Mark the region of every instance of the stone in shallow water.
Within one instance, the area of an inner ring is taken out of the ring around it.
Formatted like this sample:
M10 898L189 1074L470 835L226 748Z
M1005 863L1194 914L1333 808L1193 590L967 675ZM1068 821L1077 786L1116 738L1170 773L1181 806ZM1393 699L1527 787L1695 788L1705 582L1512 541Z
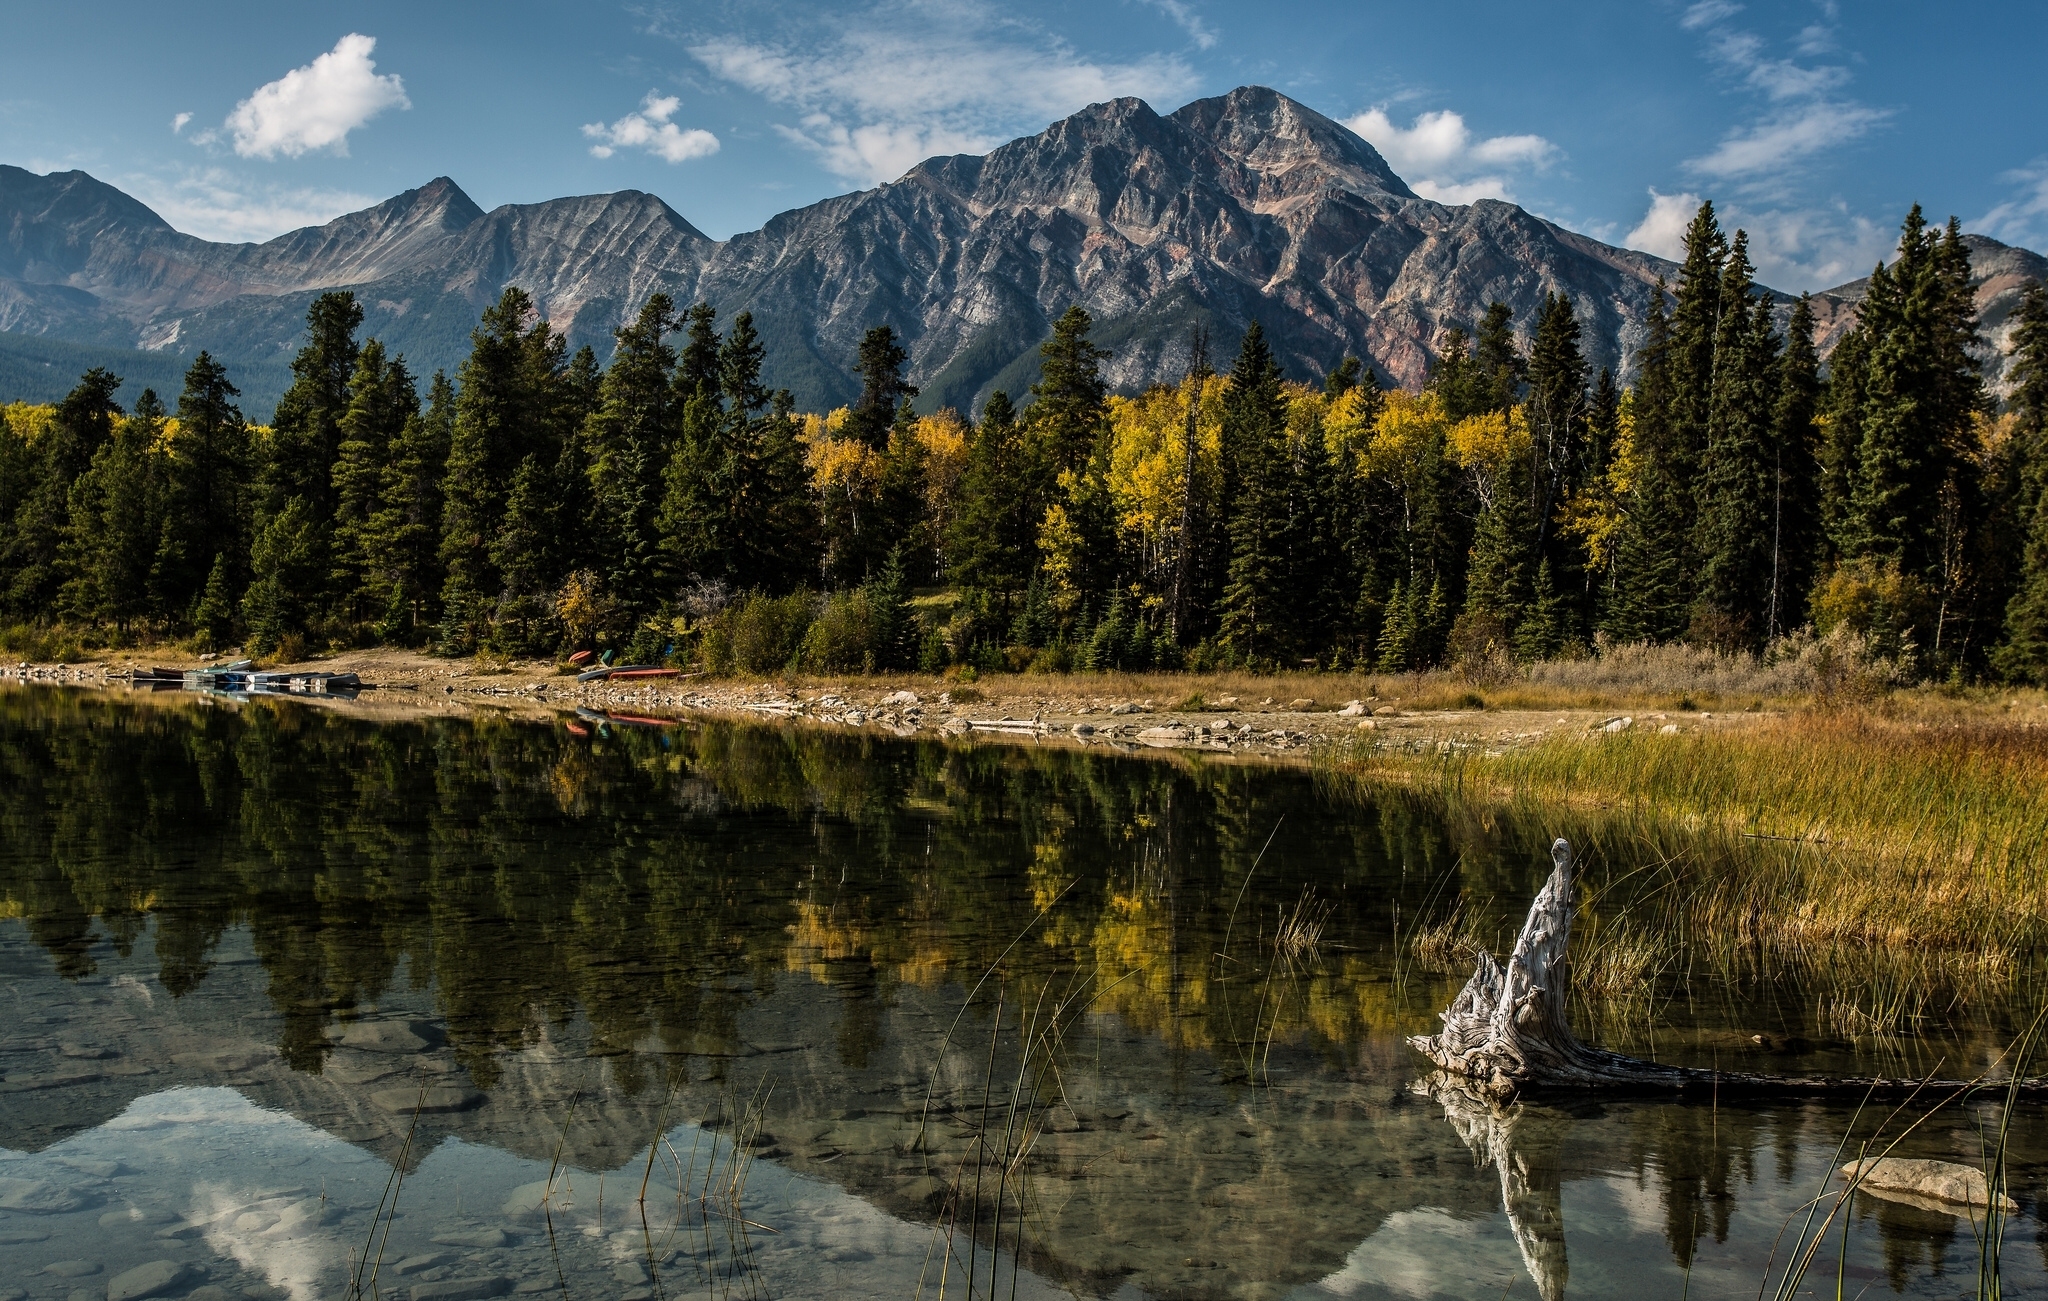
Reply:
M648 1275L643 1265L633 1259L616 1263L612 1271L614 1279L619 1283L636 1286L648 1283Z
M1982 1170L1955 1162L1897 1158L1875 1158L1846 1164L1840 1172L1845 1179L1854 1178L1861 1167L1860 1189L1880 1195L1900 1195L1899 1200L1922 1200L1936 1204L1935 1209L1985 1207L1991 1194ZM2001 1196L2002 1210L2016 1212L2019 1206L2009 1197Z
M179 1262L163 1259L138 1266L115 1276L107 1284L107 1301L140 1301L144 1298L156 1297L175 1288L190 1277L189 1269Z
M39 1230L0 1230L0 1245L22 1245L45 1241L49 1235Z
M480 1278L452 1279L417 1285L410 1289L410 1301L472 1301L504 1295L511 1287L511 1281L501 1275Z
M232 1301L231 1294L224 1288L217 1285L209 1284L195 1289L186 1295L185 1301Z
M409 1115L417 1108L421 1114L435 1114L467 1110L483 1101L483 1095L475 1090L449 1086L430 1086L423 1091L417 1088L394 1088L375 1091L369 1095L371 1103L386 1112Z
M455 1259L452 1253L430 1253L401 1260L393 1269L399 1275L417 1273L447 1263Z
M101 1229L115 1230L167 1224L176 1218L164 1210L129 1207L107 1212L98 1218Z
M453 1230L434 1235L432 1239L435 1244L479 1248L495 1248L505 1245L508 1236L501 1230L494 1228L477 1228Z
M0 1177L0 1209L39 1214L61 1213L75 1210L87 1205L88 1198L79 1192L48 1181Z
M412 1023L400 1021L378 1021L374 1022L360 1022L350 1026L341 1036L340 1042L347 1047L376 1052L419 1052L432 1046L429 1039L422 1035Z
M86 1277L100 1272L102 1267L98 1262L82 1260L64 1260L51 1263L45 1267L44 1273L63 1278L75 1278Z
M125 1172L124 1168L119 1160L68 1156L55 1158L56 1163L76 1172L98 1178L110 1178Z

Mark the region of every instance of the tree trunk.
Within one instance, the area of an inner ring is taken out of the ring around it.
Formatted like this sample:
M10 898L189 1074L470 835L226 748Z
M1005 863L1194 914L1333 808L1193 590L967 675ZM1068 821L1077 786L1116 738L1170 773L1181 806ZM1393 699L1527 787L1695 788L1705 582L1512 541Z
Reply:
M2015 1087L2015 1081L1977 1082L1859 1077L1785 1077L1672 1066L1639 1060L1583 1044L1572 1033L1566 1014L1569 970L1565 960L1573 908L1572 848L1562 837L1552 847L1555 869L1535 900L1505 969L1490 954L1481 953L1473 976L1447 1011L1439 1014L1444 1026L1437 1035L1411 1037L1410 1044L1444 1071L1482 1095L1506 1103L1527 1090L1546 1088L1716 1092L1724 1094L1847 1092L1899 1095L1922 1089L1951 1090L1982 1084L2001 1090ZM2048 1077L2016 1081L2021 1093L2048 1093Z

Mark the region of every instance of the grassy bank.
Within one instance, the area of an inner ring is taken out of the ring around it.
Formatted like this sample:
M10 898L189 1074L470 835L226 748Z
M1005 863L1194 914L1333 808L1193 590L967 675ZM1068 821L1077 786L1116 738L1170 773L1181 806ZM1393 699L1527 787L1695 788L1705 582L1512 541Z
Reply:
M1368 790L1391 785L1436 796L1476 817L1510 816L1572 838L1588 850L1590 893L1602 906L1609 938L1639 950L1634 966L1655 967L1658 947L1683 942L1723 962L1786 958L1805 965L1883 973L1910 996L1871 991L1864 1004L1897 1004L2000 988L2048 947L2048 877L2041 848L2048 837L2048 739L2038 702L1961 704L1936 697L1899 697L1885 709L1801 710L1731 731L1567 733L1492 753L1478 747L1415 751L1373 736L1323 760L1327 777ZM1626 873L1604 868L1608 862L1634 864Z

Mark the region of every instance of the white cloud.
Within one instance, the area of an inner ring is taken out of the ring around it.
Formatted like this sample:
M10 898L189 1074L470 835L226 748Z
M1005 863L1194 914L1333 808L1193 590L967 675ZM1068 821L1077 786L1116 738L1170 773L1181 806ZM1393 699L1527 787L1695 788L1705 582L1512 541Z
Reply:
M1892 113L1837 94L1852 80L1848 69L1840 65L1804 65L1793 60L1768 57L1768 43L1756 33L1721 26L1741 8L1718 0L1703 0L1685 12L1680 25L1688 30L1708 30L1708 56L1749 90L1759 94L1772 106L1761 119L1729 130L1714 149L1685 163L1696 174L1758 187L1785 188L1787 171L1802 161L1855 140L1887 120ZM1833 28L1817 25L1804 28L1794 46L1800 55L1813 56L1833 49Z
M1377 106L1348 120L1345 124L1373 145L1418 195L1448 204L1466 204L1482 198L1513 199L1511 180L1504 172L1514 169L1543 169L1559 155L1556 146L1537 134L1502 135L1475 140L1461 114L1446 109L1420 114L1407 129L1397 125Z
M1680 20L1680 26L1688 31L1712 26L1742 11L1743 5L1723 0L1700 0L1685 11Z
M866 10L818 16L800 39L778 43L728 36L688 40L689 51L711 74L798 112L797 120L776 129L815 154L826 168L859 184L886 181L934 153L979 152L1093 103L1123 96L1168 99L1192 93L1198 81L1186 64L1172 55L1147 55L1121 64L1092 59L1032 22L1008 16L982 0L884 0Z
M376 198L346 191L254 184L221 168L208 168L167 179L160 175L142 174L120 178L120 186L143 201L178 230L207 239L230 242L259 242L300 227L323 224L345 213L372 206Z
M174 134L181 133L184 128L192 119L194 114L190 112L180 112L173 117L171 128Z
M1653 188L1650 192L1651 203L1641 222L1624 236L1624 246L1675 261L1683 258L1683 237L1686 229L1702 202L1702 197L1694 193L1661 194Z
M679 98L650 91L644 99L641 108L608 125L601 123L583 125L582 134L598 142L590 147L590 153L597 158L610 158L618 148L639 148L672 164L709 156L718 152L721 143L711 131L698 128L680 128L670 120L680 106Z
M1179 0L1140 0L1164 14L1185 32L1198 48L1205 50L1215 47L1219 37L1189 5Z
M340 38L333 50L263 86L237 105L223 125L232 134L235 151L244 157L296 157L313 150L328 149L346 156L348 134L387 108L411 108L398 75L379 75L370 56L377 42L371 37L352 33Z
M1724 230L1745 229L1750 233L1750 253L1760 281L1776 289L1793 292L1830 288L1862 276L1889 253L1896 241L1896 233L1840 208L1754 210L1732 205L1718 208L1717 216ZM1649 206L1640 222L1624 236L1624 245L1677 262L1684 257L1684 235L1703 199L1694 192L1664 194L1651 189Z
M1999 179L2016 188L2012 198L1995 206L1982 217L1967 224L1969 230L2037 250L2048 249L2048 158L2042 158L2027 167L2005 173Z
M1691 171L1724 180L1775 172L1810 155L1842 145L1861 136L1890 116L1888 112L1849 102L1818 101L1728 134L1712 152L1686 162Z

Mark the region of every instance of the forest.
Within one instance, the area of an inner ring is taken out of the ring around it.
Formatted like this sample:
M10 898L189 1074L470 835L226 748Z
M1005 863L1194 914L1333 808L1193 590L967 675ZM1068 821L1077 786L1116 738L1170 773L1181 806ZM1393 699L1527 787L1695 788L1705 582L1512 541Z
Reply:
M362 308L346 290L317 298L272 424L248 424L226 368L201 352L172 405L149 389L124 410L117 375L93 368L59 404L6 406L0 429L0 616L8 649L168 643L292 659L329 647L400 644L448 655L549 656L587 648L718 671L1371 669L1512 665L1676 640L1770 658L1824 641L1908 680L2048 682L2048 292L2032 285L2019 314L2011 390L2001 401L1984 384L1968 254L1955 221L1937 229L1915 207L1848 332L1823 365L1805 299L1785 318L1754 280L1744 231L1727 236L1708 202L1690 224L1682 269L1656 296L1631 385L1589 370L1571 303L1552 295L1519 340L1505 306L1440 341L1441 360L1419 393L1386 389L1357 357L1336 358L1315 384L1284 374L1256 323L1213 367L1199 331L1185 380L1129 396L1109 391L1085 309L1058 318L1028 394L993 393L979 412L918 414L899 336L878 324L860 342L856 404L820 415L761 385L764 350L752 317L651 296L602 367L588 347L573 354L516 286L485 311L457 374L422 377L360 330Z

